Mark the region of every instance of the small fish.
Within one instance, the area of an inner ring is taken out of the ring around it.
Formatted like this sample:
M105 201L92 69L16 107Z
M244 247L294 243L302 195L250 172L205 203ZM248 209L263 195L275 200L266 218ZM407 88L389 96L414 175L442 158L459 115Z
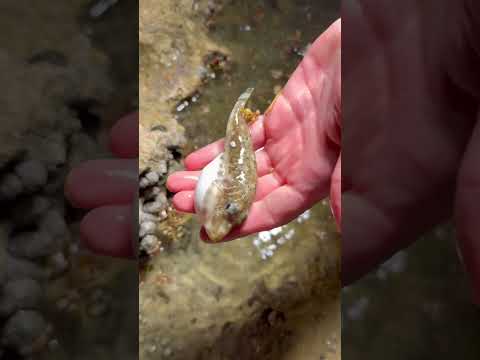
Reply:
M226 132L224 152L219 155L204 168L199 178L195 192L195 209L210 239L215 242L220 241L236 226L241 224L247 217L251 206L255 198L257 178L255 154L245 114L245 107L254 89L249 87L238 99L232 111L228 120Z

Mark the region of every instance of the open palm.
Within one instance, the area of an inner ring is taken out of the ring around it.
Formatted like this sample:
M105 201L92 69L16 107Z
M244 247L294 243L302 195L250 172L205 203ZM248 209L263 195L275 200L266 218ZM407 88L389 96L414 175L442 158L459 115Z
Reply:
M269 110L250 127L256 155L258 177L256 199L245 222L238 228L233 230L226 240L273 228L289 222L316 203L331 193L334 212L338 223L340 216L340 97L341 80L340 63L340 21L337 21L316 40ZM173 199L173 204L177 210L185 212L194 212L194 190L202 168L223 150L223 140L219 140L189 155L185 160L186 171L176 172L169 177L167 184L169 190L176 193Z

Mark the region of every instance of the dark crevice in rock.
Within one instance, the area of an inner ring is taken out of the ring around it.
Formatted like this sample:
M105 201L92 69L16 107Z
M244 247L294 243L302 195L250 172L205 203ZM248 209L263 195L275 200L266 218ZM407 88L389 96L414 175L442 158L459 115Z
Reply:
M67 104L69 108L76 113L77 118L80 120L82 127L86 133L92 136L96 135L100 129L101 125L101 118L96 114L92 110L92 108L99 105L98 101L94 99L76 99Z
M181 148L178 146L170 146L166 148L170 151L170 152L172 155L174 160L180 162L183 156L182 151L181 153Z

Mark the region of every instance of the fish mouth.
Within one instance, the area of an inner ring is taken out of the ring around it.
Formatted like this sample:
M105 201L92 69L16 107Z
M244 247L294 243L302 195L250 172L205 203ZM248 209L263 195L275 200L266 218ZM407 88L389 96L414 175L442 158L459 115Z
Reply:
M206 225L204 228L206 233L208 237L211 242L219 242L223 240L230 232L232 228L233 227L229 224L224 224L224 225L220 227L216 226L215 227Z

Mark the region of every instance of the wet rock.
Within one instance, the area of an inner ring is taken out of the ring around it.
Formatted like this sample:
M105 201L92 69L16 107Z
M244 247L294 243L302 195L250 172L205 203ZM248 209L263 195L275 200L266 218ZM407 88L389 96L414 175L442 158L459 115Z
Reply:
M17 175L13 174L8 174L0 181L0 198L5 200L9 200L14 198L23 192L24 188L21 179Z
M158 220L158 217L152 214L144 212L143 210L143 206L142 204L142 209L140 212L140 222L143 222L150 221L154 222Z
M42 288L39 282L32 279L25 278L25 279L14 280L7 283L0 294L0 317L4 318L10 315L15 311L23 309L36 309L40 303L42 296Z
M55 171L66 163L67 155L65 136L66 135L62 133L57 131L49 134L39 139L38 143L32 151L31 156L36 158L42 161L50 172Z
M159 240L155 235L151 234L149 234L142 238L140 245L140 249L150 255L151 255L158 251L160 247L161 244Z
M157 214L161 212L167 208L168 204L167 199L165 193L161 192L156 196L154 201L150 202L144 204L143 209L144 212L153 214Z
M15 349L21 355L26 356L38 353L43 349L48 342L52 331L51 327L39 312L32 310L20 310L10 317L6 322L2 332L1 345Z
M167 163L166 161L162 160L163 161L159 161L157 165L156 170L160 177L166 174L168 170Z
M143 177L142 177L139 182L139 186L141 190L142 189L148 187L150 184L147 178Z
M43 231L34 231L28 232L21 233L10 238L8 244L8 250L13 256L29 259L36 259L50 255L56 252L58 248L58 245L54 238L50 233Z
M19 178L27 191L34 191L40 188L46 184L48 178L48 174L47 170L45 166L42 162L35 160L27 160L17 165L14 170L15 173Z
M178 148L186 144L186 142L183 128L175 121L171 119L171 123L168 124L166 132L152 131L146 128L140 124L139 129L139 136L141 139L139 151L140 151L139 166L140 173L156 172L158 174L160 182L164 180L164 175L170 170L168 160L174 158L168 148ZM150 180L143 180L145 187L149 184L154 185ZM146 176L142 176L141 182L142 180Z
M159 180L159 176L157 172L148 172L145 176L145 177L149 182L149 183L153 185L157 183Z
M62 252L58 252L49 256L47 262L47 266L49 277L50 278L55 278L65 273L69 268L69 263L65 256Z
M154 234L156 230L156 226L155 222L151 221L145 221L140 224L140 228L139 235L141 237L143 237L149 234Z
M21 279L26 278L30 278L41 281L47 279L48 275L45 269L39 265L26 259L20 259L13 256L9 254L5 255L6 261L6 278L9 280Z
M58 237L63 236L68 232L68 228L63 215L58 209L50 209L42 218L40 224L40 229L50 234L54 237Z

